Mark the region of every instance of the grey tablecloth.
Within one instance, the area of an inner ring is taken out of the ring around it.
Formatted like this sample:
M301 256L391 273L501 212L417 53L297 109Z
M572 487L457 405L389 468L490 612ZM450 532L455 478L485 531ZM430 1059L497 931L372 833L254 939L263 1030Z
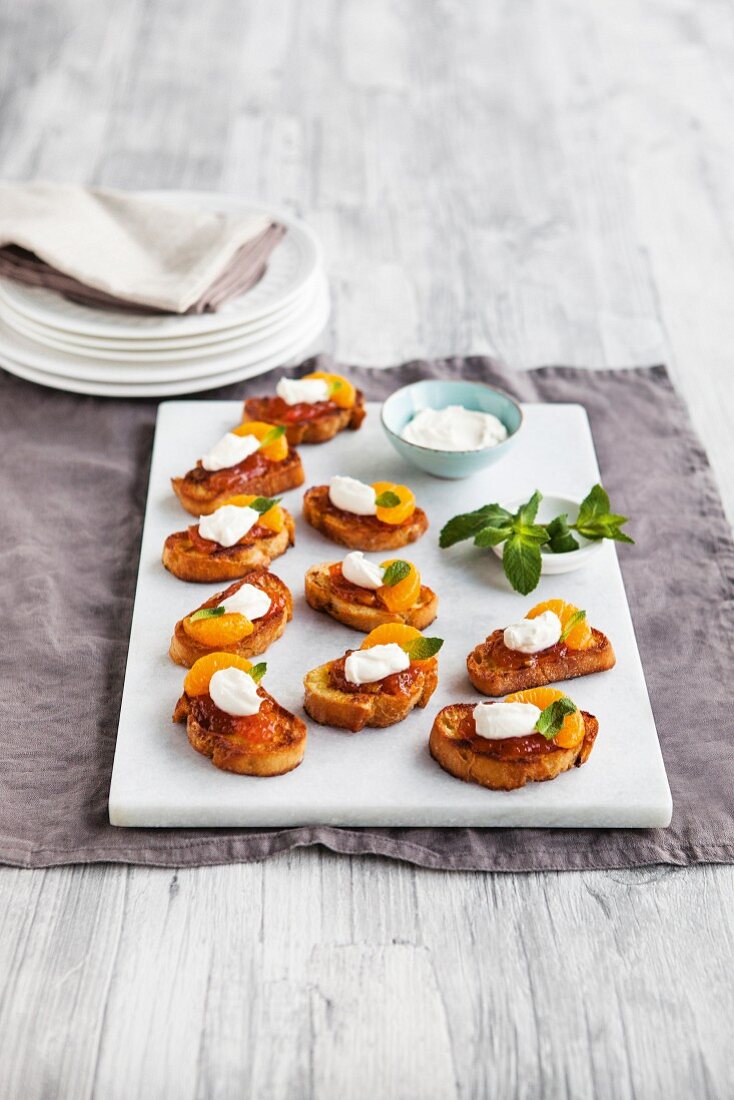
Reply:
M0 707L0 861L30 867L97 861L179 866L259 859L294 846L321 844L337 852L381 854L433 868L516 870L614 868L651 864L734 861L734 724L731 699L734 665L734 547L705 454L663 367L594 373L559 366L516 375L481 357L412 363L381 372L343 367L372 398L381 398L401 384L422 377L458 375L495 382L525 401L580 401L589 413L604 480L616 508L632 517L637 545L621 552L623 572L673 794L674 816L668 830L352 829L317 827L271 830L123 830L107 824L107 798L123 678L156 406L154 402L114 401L61 394L0 373L0 512L4 529L0 544ZM220 398L272 390L276 375L208 395Z

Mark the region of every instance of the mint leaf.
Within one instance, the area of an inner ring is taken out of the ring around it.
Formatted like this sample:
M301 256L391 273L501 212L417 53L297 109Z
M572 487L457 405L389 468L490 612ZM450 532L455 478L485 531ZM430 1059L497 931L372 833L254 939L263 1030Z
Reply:
M249 674L256 683L259 683L265 674L267 669L267 662L260 662L252 667L249 671Z
M608 495L601 484L597 483L592 488L582 502L579 509L579 514L577 522L585 522L595 516L609 513L610 503Z
M282 498L270 498L258 497L247 506L259 513L261 515L265 513L279 503Z
M400 498L397 494L390 490L386 490L375 498L375 504L379 507L388 508L392 508L397 506L401 503Z
M479 532L474 539L474 544L478 547L489 547L498 545L504 541L512 535L513 531L511 526L494 527L488 526Z
M408 655L411 661L425 660L434 656L441 648L443 644L443 639L433 637L429 638L423 637L419 637L408 642L402 647Z
M554 553L564 553L573 551L578 549L579 545L578 541L571 532L570 528L567 521L567 514L562 514L557 517L547 525L548 541L548 548Z
M559 641L564 642L568 636L576 625L586 619L586 610L578 610L571 616L562 632Z
M592 541L597 541L607 538L617 541L633 544L634 540L620 529L628 522L628 517L610 512L610 503L608 495L600 484L595 484L580 505L578 517L575 524L571 525L583 537Z
M566 716L576 712L577 708L570 698L563 696L552 703L542 711L536 723L535 728L546 740L551 740L560 732Z
M512 515L498 504L490 504L471 512L457 515L448 521L441 530L439 540L440 548L447 548L461 541L472 538L487 526L502 526L507 524L512 520Z
M515 518L521 525L533 525L536 518L539 505L542 499L542 494L536 490L529 500L518 509Z
M402 560L396 560L389 565L383 572L383 585L390 587L394 586L406 578L410 574L411 568L410 564Z
M513 588L521 594L526 595L536 587L540 579L542 564L540 548L541 542L536 539L528 538L520 533L513 533L505 543L503 554L503 565L505 573Z
M211 618L220 617L226 613L226 609L222 605L208 608L203 608L195 612L189 617L189 621L192 622Z
M274 443L285 434L286 430L285 426L279 425L281 426L273 426L266 434L260 443L260 450Z

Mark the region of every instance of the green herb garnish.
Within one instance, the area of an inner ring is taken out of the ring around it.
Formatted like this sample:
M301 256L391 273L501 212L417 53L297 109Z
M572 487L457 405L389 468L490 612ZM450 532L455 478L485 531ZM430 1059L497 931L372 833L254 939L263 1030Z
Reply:
M564 642L576 625L586 619L586 610L578 610L571 616L562 632L559 641Z
M579 548L579 543L572 533L567 521L567 514L562 514L557 517L547 525L547 530L549 538L548 547L553 553L564 553L573 551Z
M246 507L250 507L261 515L265 513L279 503L282 498L271 498L257 497Z
M209 608L203 608L195 612L189 617L189 621L192 622L205 619L219 617L225 614L226 610L224 606L219 605Z
M281 425L277 426L274 426L268 431L259 444L259 449L262 449L272 444L284 435L286 431L286 427Z
M249 671L249 674L256 683L259 683L265 674L267 669L267 662L260 662L252 667Z
M535 725L535 730L547 740L552 740L560 731L563 725L565 717L576 712L578 708L569 697L563 696L561 698L553 702L542 711Z
M596 484L581 503L576 523L572 525L579 534L590 540L600 540L606 538L628 543L635 541L621 531L621 526L627 522L627 517L610 512L610 503L608 495L600 484Z
M406 643L402 647L412 661L426 660L434 656L441 648L444 640L436 637L420 637Z
M392 508L397 506L401 503L400 498L397 494L390 490L386 490L375 498L375 503L377 507L386 508Z
M408 563L402 560L395 560L383 572L383 586L393 587L409 576L411 567Z

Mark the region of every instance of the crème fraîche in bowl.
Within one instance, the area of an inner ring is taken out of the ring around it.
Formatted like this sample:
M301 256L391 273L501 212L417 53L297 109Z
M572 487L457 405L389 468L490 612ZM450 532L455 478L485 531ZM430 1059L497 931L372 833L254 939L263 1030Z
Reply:
M400 388L386 399L382 406L381 420L384 431L396 451L411 464L436 477L455 479L467 477L495 463L505 456L514 443L523 425L523 413L518 403L503 392L483 383L466 381L423 380Z

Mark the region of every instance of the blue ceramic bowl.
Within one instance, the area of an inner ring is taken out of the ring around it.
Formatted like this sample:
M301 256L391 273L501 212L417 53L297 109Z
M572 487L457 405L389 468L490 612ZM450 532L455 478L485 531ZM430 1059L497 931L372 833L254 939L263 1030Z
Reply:
M424 380L402 387L386 399L382 406L381 415L382 426L389 440L398 453L410 463L436 477L455 479L467 477L495 463L505 456L513 445L523 425L523 413L518 403L502 392L484 383L461 381ZM413 416L424 408L441 409L451 405L460 405L471 410L494 414L506 427L509 437L499 444L475 450L448 452L414 444L402 438L402 432Z

